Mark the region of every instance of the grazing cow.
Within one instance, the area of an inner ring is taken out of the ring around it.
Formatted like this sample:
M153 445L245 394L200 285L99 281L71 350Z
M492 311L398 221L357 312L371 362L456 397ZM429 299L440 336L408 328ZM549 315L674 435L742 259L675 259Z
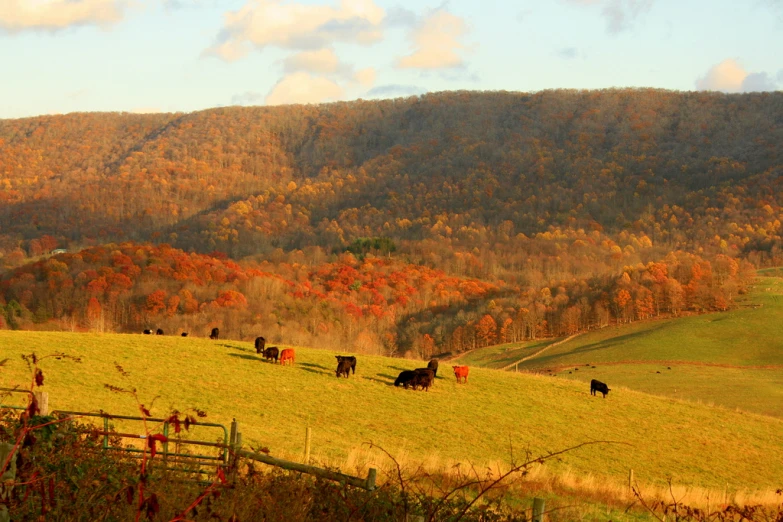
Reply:
M419 368L414 370L415 375L412 381L413 388L416 389L420 386L424 390L428 391L429 387L432 385L434 378L434 371L429 368Z
M181 335L182 337L186 337L188 336L188 332L182 332Z
M152 334L152 330L150 329L145 329L143 332L143 334L148 335Z
M610 390L606 384L597 380L592 379L590 383L590 389L591 395L596 395L596 391L602 393L604 399Z
M435 377L437 376L438 364L439 364L437 359L431 359L428 363L427 368L433 370L434 376Z
M338 368L340 363L343 361L348 361L353 374L355 374L356 362L356 357L354 356L343 356L337 355L339 356L335 356L338 362Z
M287 348L280 351L280 357L279 361L281 365L285 365L285 364L290 362L290 365L294 366L295 360L295 354L293 349Z
M164 331L162 329L158 328L156 331L156 335L164 335Z
M216 327L211 330L211 333L209 337L210 339L217 340L219 337L219 328Z
M279 349L275 346L271 346L266 348L265 348L263 352L263 357L268 361L273 360L276 364L278 361Z
M257 354L261 354L264 353L265 343L266 341L264 337L257 337L255 340L255 347Z
M469 372L469 366L453 366L454 373L456 377L458 383L462 382L463 383L467 383L467 380Z
M338 363L336 371L336 376L338 377L343 376L347 378L351 375L351 363L347 358L338 360Z
M398 377L394 382L394 386L398 386L402 385L406 390L410 384L411 386L416 375L416 371L406 370L400 373Z

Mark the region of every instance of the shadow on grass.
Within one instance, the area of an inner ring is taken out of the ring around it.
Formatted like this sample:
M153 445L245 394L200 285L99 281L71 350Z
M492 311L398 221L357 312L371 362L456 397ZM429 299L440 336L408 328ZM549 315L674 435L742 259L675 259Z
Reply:
M298 364L300 366L313 369L317 368L322 370L331 371L333 371L329 368L321 365L310 363L305 363L303 362Z
M377 374L377 377L382 377L383 379L379 378L369 377L363 377L367 380L379 383L384 385L393 387L396 377L389 376L384 374Z
M649 336L650 334L667 327L667 324L661 324L643 331L631 333L588 344L564 353L554 354L546 354L529 360L524 363L525 367L535 366L536 367L545 366L562 366L556 362L559 358L577 355L583 355L617 347L622 345L636 338Z
M263 359L257 356L250 355L240 354L229 353L228 355L234 357L240 358L248 360L259 361L263 361Z
M334 376L334 372L326 371L319 370L311 368L303 367L302 370L319 375L329 375ZM300 365L298 366L302 366L304 365Z
M243 352L255 353L255 349L250 349L234 345L222 343L217 345L218 346L235 350Z

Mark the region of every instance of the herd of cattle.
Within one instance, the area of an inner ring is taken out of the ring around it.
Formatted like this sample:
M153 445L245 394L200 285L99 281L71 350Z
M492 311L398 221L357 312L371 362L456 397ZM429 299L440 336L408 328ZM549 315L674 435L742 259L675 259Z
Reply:
M437 359L433 359L428 362L427 367L401 371L394 383L396 387L403 386L406 390L410 387L414 390L420 389L428 391L437 374L439 364ZM266 347L266 339L262 337L256 337L254 344L257 354L261 355L267 361L277 363L295 365L295 351L290 348L280 350L275 346ZM355 374L357 361L355 356L346 356L336 355L337 365L335 374L338 378L342 376L348 378L350 374ZM469 366L452 366L457 383L468 383ZM590 384L590 393L595 396L597 391L602 393L604 399L610 390L606 384L600 381L593 379ZM216 326L211 331L209 338L215 340L219 339L219 330ZM163 330L159 328L155 331L155 335L164 335ZM154 332L150 329L145 329L143 333L149 335ZM182 332L181 337L188 337L188 332Z

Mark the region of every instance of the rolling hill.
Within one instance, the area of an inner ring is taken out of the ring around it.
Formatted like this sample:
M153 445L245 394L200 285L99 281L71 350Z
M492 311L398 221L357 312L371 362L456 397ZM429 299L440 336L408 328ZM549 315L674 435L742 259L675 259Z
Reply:
M699 401L783 418L783 322L783 278L762 275L752 290L733 311L642 322L594 330L546 350L518 365L520 370L544 373L586 382L593 378L619 386L664 396ZM490 354L497 353L502 347L481 349L470 355L477 365Z
M40 356L58 351L83 358L81 363L47 358L41 362L52 408L136 415L139 409L130 395L113 393L104 384L137 388L140 402L151 408L153 415L194 407L207 411L207 421L227 424L236 417L246 444L269 447L272 455L300 459L305 427L313 427L313 458L318 462L344 463L370 440L396 455L415 461L488 463L508 460L512 448L517 456L529 449L536 456L588 441L614 441L582 448L546 465L556 472L572 471L621 481L632 467L641 482L662 484L669 478L679 484L738 489L778 488L783 471L783 420L652 395L618 387L605 399L590 396L586 385L570 380L473 368L467 385L457 385L446 364L430 392L405 390L391 385L399 371L421 366L423 362L374 356L360 356L355 378L337 379L334 374L335 360L332 352L297 347L297 366L285 367L262 362L249 343L163 336L0 331L0 344L10 361L0 370L1 385L29 382L29 375L18 355L35 352ZM115 362L131 375L126 380L114 369Z

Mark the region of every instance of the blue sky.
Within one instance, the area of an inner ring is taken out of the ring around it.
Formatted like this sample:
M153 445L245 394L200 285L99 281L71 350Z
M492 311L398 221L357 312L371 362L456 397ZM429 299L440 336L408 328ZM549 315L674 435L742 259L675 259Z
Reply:
M655 87L678 90L719 90L731 93L783 88L783 0L450 0L430 3L408 0L0 0L0 119L79 111L186 112L219 106L326 102L335 100L390 98L443 90L487 90L532 91L559 88Z

